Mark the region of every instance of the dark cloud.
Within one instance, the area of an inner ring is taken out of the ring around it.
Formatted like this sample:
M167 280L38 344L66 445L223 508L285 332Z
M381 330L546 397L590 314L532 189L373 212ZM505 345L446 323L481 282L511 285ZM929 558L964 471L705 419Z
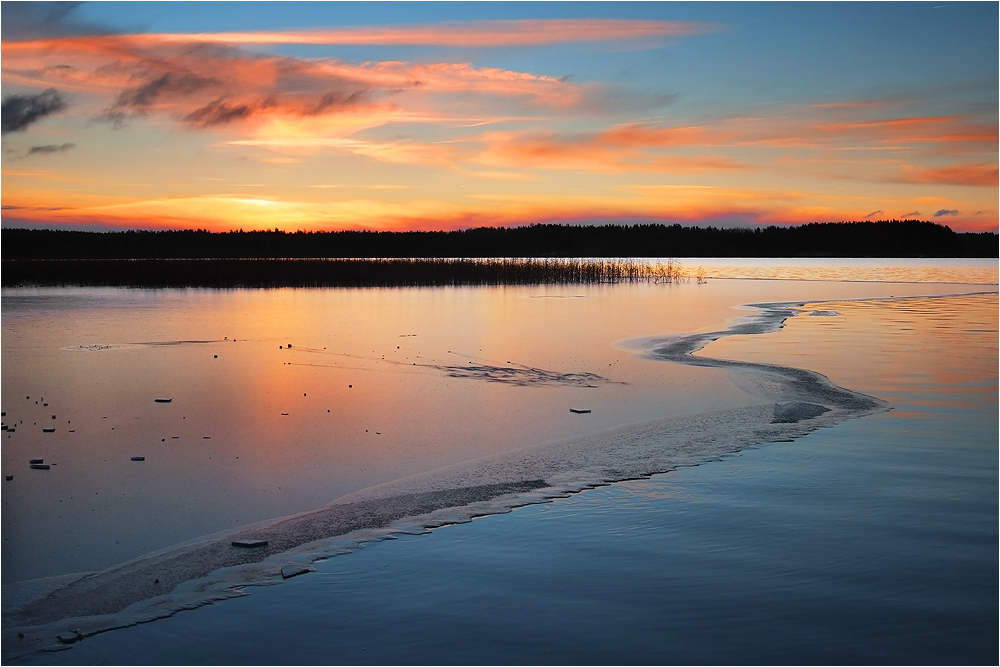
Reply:
M102 74L133 77L143 82L121 91L115 102L104 110L96 119L121 126L130 118L167 110L173 111L177 119L195 127L211 127L249 119L271 109L280 109L281 113L310 116L349 111L355 107L371 103L372 92L368 86L358 86L359 82L335 80L332 87L328 76L321 82L299 63L286 59L276 59L267 64L275 75L274 93L262 98L257 94L259 86L228 77L225 67L243 58L239 53L229 49L199 47L186 53L185 57L195 55L190 69L178 63L170 64L171 70L150 75L149 71L164 67L164 62L151 62L146 66L134 66L111 63L100 68ZM212 66L219 70L217 75L194 73L200 68L206 70L205 64L197 60L202 57L208 57ZM309 90L321 84L327 92Z
M68 143L70 142L57 145L46 145L32 146L27 154L28 156L36 154L48 154L65 152L75 148L75 143Z
M912 211L907 213L903 214L902 218L913 218L918 217L922 214L918 211Z
M318 115L323 113L332 108L337 108L352 107L365 101L368 96L368 90L357 90L349 94L341 92L329 92L323 95L320 99L314 106L308 107L304 110L304 115Z
M108 122L112 123L114 127L119 128L124 125L129 115L121 111L115 111L110 109L96 117L96 120Z
M220 100L216 100L188 114L184 119L188 123L204 127L224 124L246 118L254 114L257 109L257 105L241 104L229 104Z
M12 95L2 101L2 134L24 130L29 126L45 117L66 109L68 105L59 92L54 87L37 94Z
M143 110L157 102L160 97L166 95L189 95L215 83L212 79L203 78L191 73L166 73L159 77L147 82L140 86L123 91L114 105L114 109L128 109Z
M951 216L957 216L959 213L959 211L955 209L942 209L937 211L934 215L934 217Z
M11 205L2 205L2 210L20 210L43 211L55 211L62 210L66 207L31 207Z
M114 104L98 117L99 120L112 122L116 126L121 126L130 115L141 115L163 98L187 96L218 84L215 80L186 72L180 73L167 72L138 86L123 90Z
M864 215L864 219L869 219L879 215L884 215L884 212L881 210L877 210L872 212L865 216Z

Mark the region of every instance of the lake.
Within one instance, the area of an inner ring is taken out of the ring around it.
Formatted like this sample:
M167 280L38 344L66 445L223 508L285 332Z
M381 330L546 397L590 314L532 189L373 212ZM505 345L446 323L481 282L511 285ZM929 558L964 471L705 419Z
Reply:
M4 655L30 661L187 663L450 662L816 662L951 662L995 662L997 539L997 273L994 261L779 262L766 280L767 263L741 260L700 284L418 289L210 290L24 289L3 290L4 475L3 512ZM82 635L154 618L157 622L89 637L63 653L30 653L79 628ZM282 570L294 579L164 619L176 610L235 595L247 585L282 581ZM229 541L264 536L268 551L249 555ZM284 638L267 651L252 639L266 628ZM701 349L694 360L670 352L689 344ZM710 637L742 619L744 624L721 641Z

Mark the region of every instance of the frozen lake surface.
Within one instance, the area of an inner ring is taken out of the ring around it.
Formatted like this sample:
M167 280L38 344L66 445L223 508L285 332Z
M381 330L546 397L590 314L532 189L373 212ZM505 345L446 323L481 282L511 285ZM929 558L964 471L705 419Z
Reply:
M5 290L3 294L3 373L4 440L3 553L5 614L58 580L70 591L32 607L37 632L16 640L5 616L4 654L80 626L86 632L124 621L155 616L229 592L233 584L281 580L280 571L394 532L456 522L609 482L718 459L647 480L630 481L368 548L315 564L317 571L208 608L92 638L50 658L84 662L726 662L748 649L762 661L816 661L803 640L823 625L827 641L847 629L815 614L871 613L871 599L910 609L917 573L900 566L900 545L917 541L924 557L913 561L928 583L918 610L896 633L871 630L886 662L933 617L965 622L966 635L951 629L948 646L976 644L975 613L996 628L996 286L782 280L712 280L707 284L471 289L207 291ZM294 550L212 577L176 575L178 564L212 563L212 545L240 532L268 531L274 541L316 537L362 515L364 532L295 544ZM840 408L779 420L794 379L774 374L773 365L818 371L835 385L876 401L858 412ZM731 642L709 642L695 619L718 614L728 596L743 590L731 614L758 612L772 634L741 629ZM70 573L87 571L101 591L150 589L128 607L103 599L92 610L72 606L94 597ZM698 355L753 364L682 365L661 351L693 334L707 345ZM857 593L808 615L790 612L811 596L828 599L835 583ZM255 649L253 623L286 625L273 653ZM761 334L785 316L740 304L799 302L783 330ZM150 579L169 566L183 585L166 597ZM960 582L926 579L956 559L964 564ZM205 628L181 648L175 639L189 624ZM940 298L901 298L977 291L993 294ZM44 458L50 470L29 470L30 458ZM384 627L407 628L388 641ZM973 574L993 583L969 588ZM742 325L745 335L714 336Z

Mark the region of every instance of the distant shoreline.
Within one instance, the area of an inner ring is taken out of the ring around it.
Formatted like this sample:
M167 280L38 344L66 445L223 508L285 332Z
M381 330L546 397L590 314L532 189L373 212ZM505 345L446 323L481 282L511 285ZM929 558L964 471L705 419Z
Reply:
M138 230L101 232L35 229L1 229L2 259L6 260L293 259L516 258L783 257L848 258L997 257L1000 246L996 232L957 233L945 225L915 220L893 220L740 228L697 227L656 224L584 226L545 224L506 228L485 227L454 231L408 231L402 232L346 231L328 232L236 231L216 233L200 230L146 231Z
M675 259L693 257L758 258L997 258L999 237L995 233L959 234L944 226L916 221L817 223L795 227L726 229L655 225L586 227L543 225L515 228L483 228L452 232L288 232L272 231L211 233L203 230L98 232L2 229L2 287L53 286L164 288L210 287L214 288L469 286L583 284L642 282L665 283L703 281L702 273L683 270ZM649 263L648 258L671 258Z

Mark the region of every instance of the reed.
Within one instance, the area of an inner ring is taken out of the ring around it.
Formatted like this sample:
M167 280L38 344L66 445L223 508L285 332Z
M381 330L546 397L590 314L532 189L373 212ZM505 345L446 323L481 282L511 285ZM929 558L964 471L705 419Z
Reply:
M197 287L224 288L334 287L460 286L628 283L647 282L666 284L691 280L676 261L650 263L631 260L503 258L463 259L198 259L4 260L2 264L2 283L4 287L47 286L111 286L145 288L174 288Z

